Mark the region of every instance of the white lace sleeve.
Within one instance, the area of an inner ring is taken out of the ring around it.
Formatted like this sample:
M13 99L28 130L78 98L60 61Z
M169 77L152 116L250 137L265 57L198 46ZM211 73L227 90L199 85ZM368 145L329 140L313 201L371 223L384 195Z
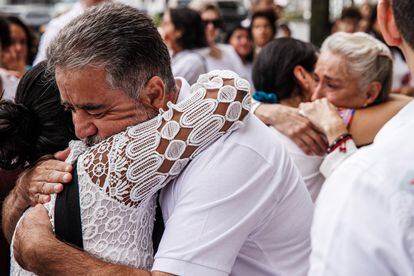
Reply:
M110 197L128 206L136 207L148 199L168 182L179 174L187 164L191 160L211 143L227 132L235 130L242 124L241 120L248 114L250 106L249 82L230 71L215 70L207 74L201 75L198 80L191 88L192 95L187 99L177 104L168 103L168 108L165 112L161 110L159 115L153 119L130 128L92 147L79 157L78 168L86 173L92 185L97 185Z

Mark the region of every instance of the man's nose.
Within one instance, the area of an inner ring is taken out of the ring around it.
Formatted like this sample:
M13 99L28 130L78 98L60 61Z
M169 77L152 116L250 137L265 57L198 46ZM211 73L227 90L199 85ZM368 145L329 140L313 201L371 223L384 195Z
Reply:
M73 113L72 117L75 128L75 132L76 136L80 139L84 139L93 135L97 134L98 130L94 123L90 120L86 114L81 114L84 112L80 111L76 111L78 112Z

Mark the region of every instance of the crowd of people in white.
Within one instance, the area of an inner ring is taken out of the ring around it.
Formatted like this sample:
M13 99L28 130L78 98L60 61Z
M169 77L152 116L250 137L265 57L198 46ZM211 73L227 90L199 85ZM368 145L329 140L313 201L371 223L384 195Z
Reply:
M33 53L30 30L17 18L0 18L1 41L0 168L3 237L10 245L2 247L2 272L14 275L159 275L414 275L414 168L411 164L414 148L409 142L414 138L414 104L411 100L411 77L402 71L414 69L414 2L410 0L380 0L376 8L364 17L348 10L332 27L333 31L319 49L311 43L292 38L287 24L284 35L277 34L282 11L272 0L252 1L252 15L228 32L222 43L218 42L223 26L218 7L212 3L166 9L158 29L147 15L130 6L98 0L81 0L72 10L52 20L41 38L36 57Z

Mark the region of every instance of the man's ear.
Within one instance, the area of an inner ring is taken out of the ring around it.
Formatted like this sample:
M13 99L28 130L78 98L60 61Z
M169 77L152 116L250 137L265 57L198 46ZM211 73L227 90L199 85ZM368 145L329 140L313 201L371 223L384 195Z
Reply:
M146 106L152 107L153 109L157 110L164 107L166 92L164 83L160 77L156 76L154 76L148 81L142 90L139 95L139 98L140 102Z
M398 46L402 43L402 39L401 34L397 26L393 12L390 0L380 0L378 4L377 10L378 16L377 18L380 29L384 39L388 45L393 46Z
M365 106L367 106L373 103L378 97L380 93L382 88L382 84L380 82L376 81L369 83L368 91L366 93L366 97Z

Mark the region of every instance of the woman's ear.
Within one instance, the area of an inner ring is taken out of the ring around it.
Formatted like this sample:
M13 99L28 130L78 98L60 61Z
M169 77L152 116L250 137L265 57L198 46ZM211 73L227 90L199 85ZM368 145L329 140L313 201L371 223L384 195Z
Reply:
M293 73L300 86L303 90L308 91L310 88L310 82L309 77L310 77L306 70L302 67L302 66L298 65L294 67Z
M165 87L164 83L160 77L156 76L154 76L148 81L142 90L139 94L139 99L142 104L157 110L164 107L166 98L166 94Z
M380 82L376 81L370 83L367 91L365 97L366 95L366 100L364 106L367 106L373 103L378 97L380 93L382 88L382 84Z

